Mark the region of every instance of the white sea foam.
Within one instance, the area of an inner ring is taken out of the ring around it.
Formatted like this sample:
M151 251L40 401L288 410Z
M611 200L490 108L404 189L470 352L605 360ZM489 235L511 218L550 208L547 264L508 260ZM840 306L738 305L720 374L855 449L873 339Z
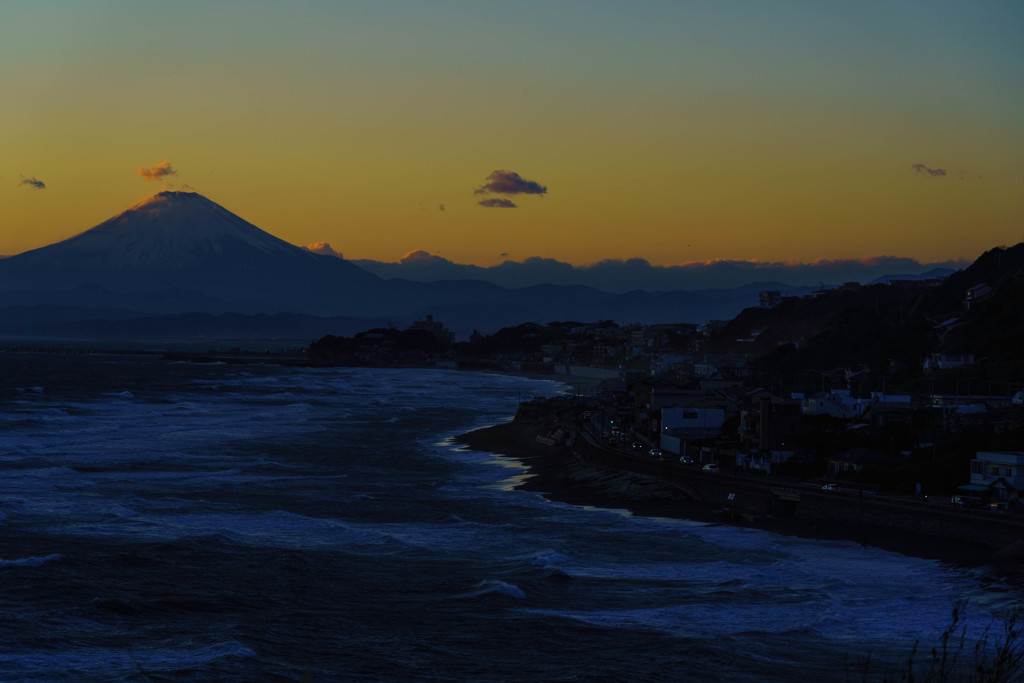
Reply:
M87 537L130 538L136 541L175 541L215 536L223 537L241 545L297 549L322 547L345 548L373 542L385 534L372 528L331 519L310 517L282 511L249 514L241 512L192 512L193 505L182 499L178 511L163 513L118 507L106 508L107 519L62 526L53 530ZM80 508L76 514L83 515Z
M168 647L127 647L116 650L107 649L62 648L57 653L51 650L31 651L0 652L0 667L10 674L33 679L47 678L72 679L82 676L123 677L134 677L140 674L157 674L191 670L219 659L230 657L249 658L257 655L251 649L235 641L195 645L191 643Z
M685 599L678 603L639 608L580 610L531 610L545 615L571 619L600 627L658 631L678 637L719 638L761 633L775 635L791 632L814 632L817 637L838 640L869 637L878 642L893 640L911 642L921 639L928 641L935 639L943 627L949 623L951 604L946 596L935 596L919 601L908 601L901 599L877 599L866 605L852 606L828 598L791 602L780 599L744 601L740 595L732 599L697 602ZM964 623L968 636L979 637L989 621L985 614L973 614Z
M566 563L570 560L566 555L554 550L545 550L535 553L528 557L533 564L544 566L557 565Z
M526 598L526 593L520 588L513 584L498 580L485 580L476 585L470 591L454 596L459 599L474 598L492 594L497 594L506 596L521 600Z
M891 639L909 642L937 637L937 630L948 623L953 599L967 596L955 573L935 562L844 542L819 542L730 527L713 527L699 530L694 540L702 544L674 559L659 559L644 552L631 562L628 548L615 555L588 553L558 564L558 568L574 578L618 584L627 582L649 587L657 586L669 604L618 609L554 610L543 613L605 627L659 631L680 637L728 637L751 633L813 632L823 639L864 638L867 633L880 642ZM970 632L980 633L989 618L983 609L966 621ZM656 520L636 519L638 533L659 526ZM707 561L717 554L723 559ZM689 532L679 535L682 543ZM679 595L672 605L672 594Z
M0 568L17 567L38 567L49 562L60 560L61 556L58 554L51 554L43 557L32 557L10 560L0 559Z

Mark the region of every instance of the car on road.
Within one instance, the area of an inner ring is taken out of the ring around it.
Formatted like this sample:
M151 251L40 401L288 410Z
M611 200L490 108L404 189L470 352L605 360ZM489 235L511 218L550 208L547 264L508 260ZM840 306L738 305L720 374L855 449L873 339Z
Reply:
M840 491L841 489L838 484L830 483L825 483L821 488L822 490L833 491Z
M643 442L635 441L632 444L632 449L635 451L642 451L644 448Z
M657 458L661 458L662 454L662 451L658 448L653 448L649 450L649 456Z
M680 457L679 462L683 464L694 464L694 460L691 456L685 455L684 455Z
M706 472L719 472L719 466L714 463L710 463L703 465L702 470Z

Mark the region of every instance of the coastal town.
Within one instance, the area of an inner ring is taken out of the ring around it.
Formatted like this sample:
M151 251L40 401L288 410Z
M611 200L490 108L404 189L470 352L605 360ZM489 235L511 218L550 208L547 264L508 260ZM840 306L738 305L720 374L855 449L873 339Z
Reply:
M722 474L784 478L824 492L893 497L1005 517L1024 513L1024 367L1020 302L1022 245L986 253L974 265L943 280L899 281L864 286L854 283L822 289L808 298L787 298L772 290L761 291L760 302L732 320L653 325L621 324L613 321L528 323L458 342L442 322L429 315L405 330L383 327L347 338L327 336L309 347L310 362L331 365L413 365L520 373L564 382L583 411L577 417L591 442L610 453L622 453L621 463L648 460Z

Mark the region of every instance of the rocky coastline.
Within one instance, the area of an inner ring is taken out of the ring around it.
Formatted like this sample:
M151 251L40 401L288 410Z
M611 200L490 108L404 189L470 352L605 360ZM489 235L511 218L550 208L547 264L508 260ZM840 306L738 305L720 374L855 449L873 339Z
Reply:
M984 566L1002 575L1016 575L1024 578L1024 556L1018 547L1002 548L910 532L878 525L852 524L829 520L742 513L721 505L694 500L674 486L642 473L593 466L582 461L566 443L564 414L556 404L522 405L513 421L472 430L452 440L471 449L514 459L527 467L529 475L515 488L540 493L550 500L576 505L627 510L632 514L683 519L710 524L729 524L822 541L849 541L907 555L939 560L949 564L971 567Z

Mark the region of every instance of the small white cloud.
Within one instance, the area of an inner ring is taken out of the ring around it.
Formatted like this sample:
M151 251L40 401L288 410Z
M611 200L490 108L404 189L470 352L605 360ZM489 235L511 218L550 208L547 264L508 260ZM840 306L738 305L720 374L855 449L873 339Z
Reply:
M331 256L343 259L343 254L333 249L329 243L325 242L318 242L303 246L303 248L313 253Z

